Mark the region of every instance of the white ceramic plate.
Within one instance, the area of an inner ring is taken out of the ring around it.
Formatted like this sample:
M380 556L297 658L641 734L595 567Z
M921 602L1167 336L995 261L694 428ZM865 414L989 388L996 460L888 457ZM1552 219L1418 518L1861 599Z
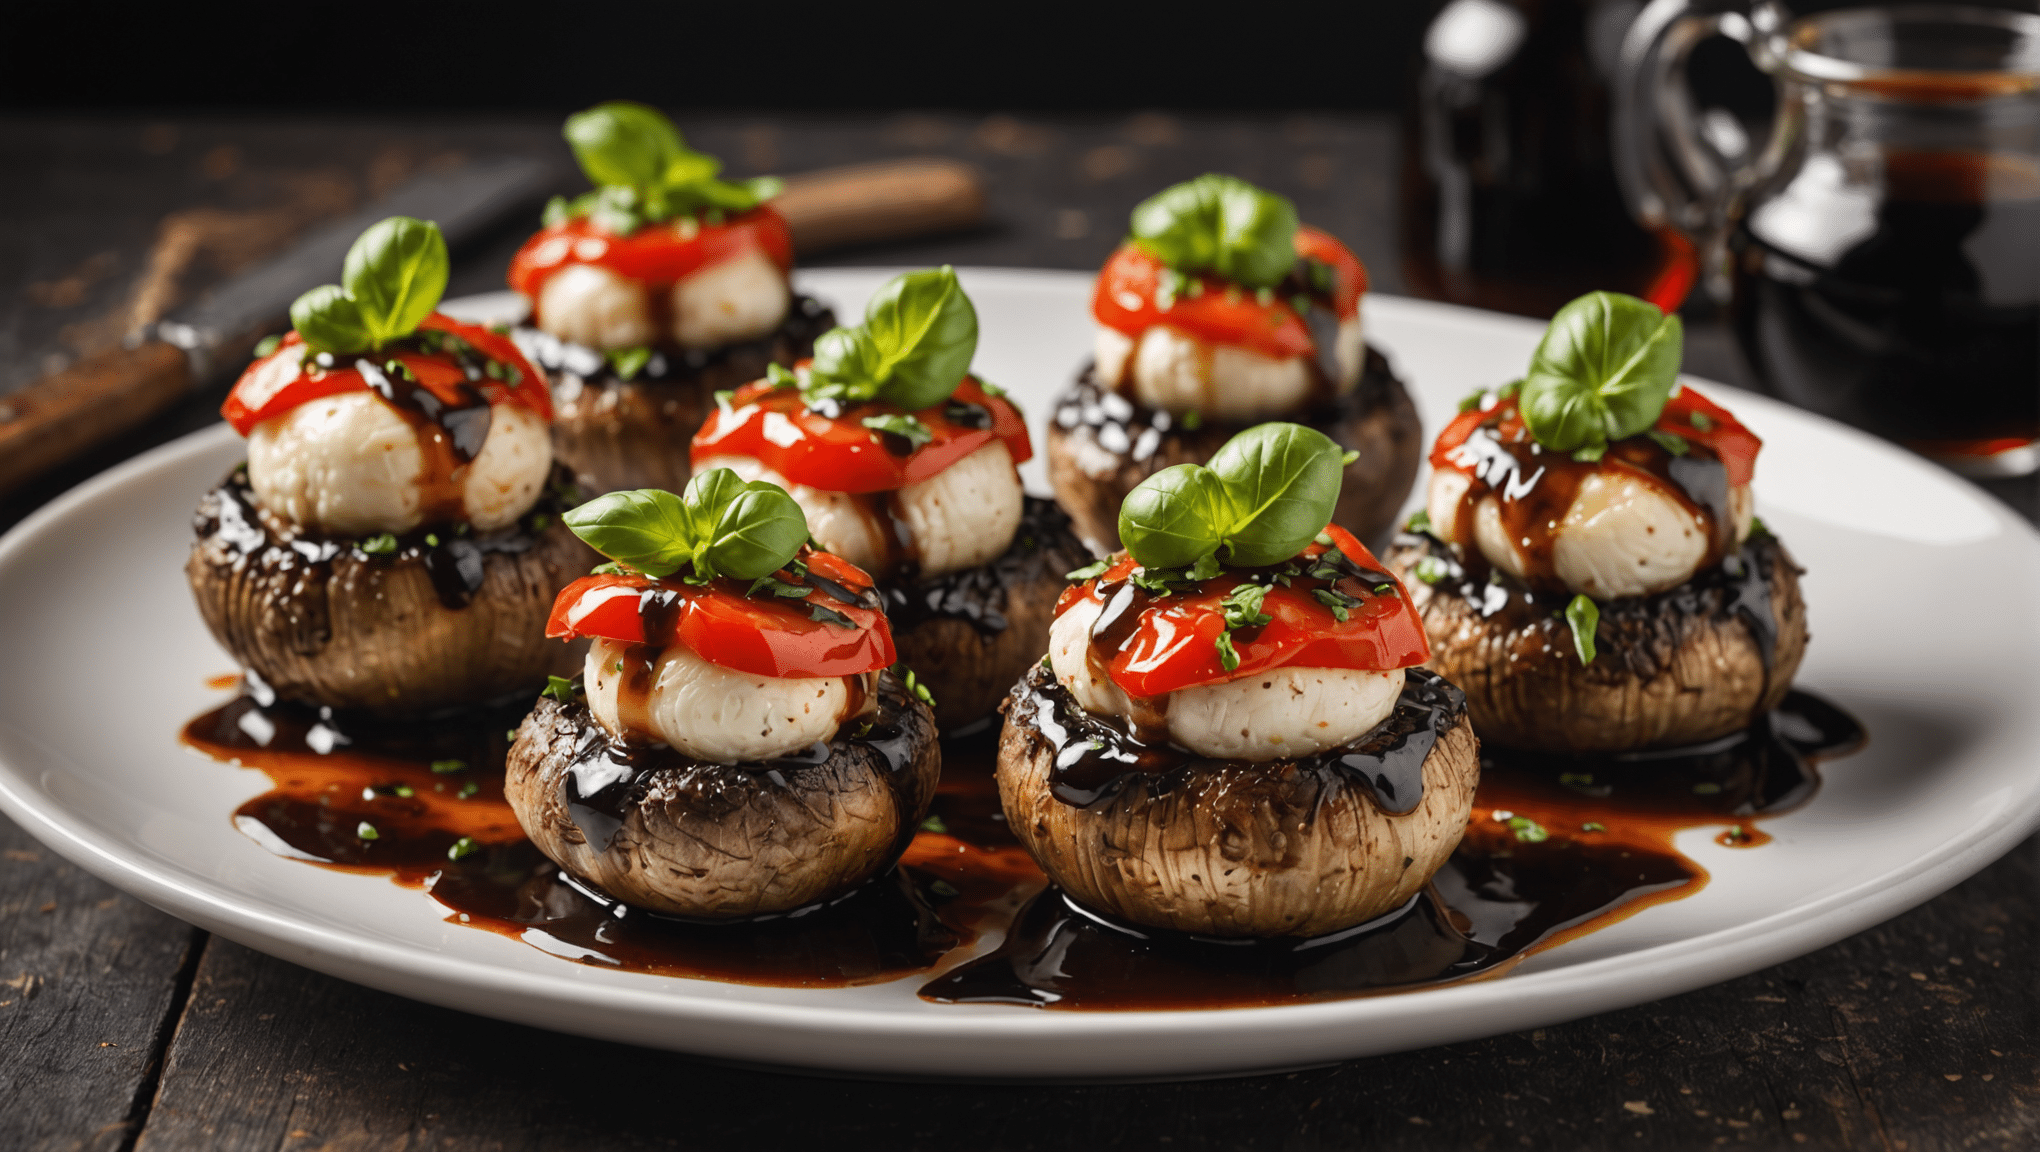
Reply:
M914 995L923 978L834 991L764 988L621 973L565 962L504 937L444 923L444 909L418 891L279 858L235 830L229 814L268 785L262 776L197 757L175 741L182 723L223 700L205 679L233 668L196 617L182 574L194 501L241 456L241 441L220 425L123 464L55 501L0 540L0 609L13 658L0 671L0 808L68 859L158 907L237 941L327 973L422 1000L543 1027L718 1057L884 1075L1087 1078L1191 1076L1297 1066L1524 1029L1658 998L1765 967L1854 933L1938 894L2014 846L2040 819L2040 606L2040 541L2030 527L1976 489L1884 443L1752 395L1728 394L1724 398L1767 442L1757 480L1760 513L1804 564L1814 639L1799 681L1853 710L1871 730L1869 750L1828 766L1823 790L1807 808L1764 824L1777 840L1754 851L1716 847L1705 828L1683 833L1677 846L1713 874L1703 891L1536 956L1502 979L1413 993L1301 1006L1185 1012L1088 1013L926 1003ZM1090 345L1087 275L974 269L963 274L981 316L980 372L1016 393L1037 424ZM1428 429L1435 431L1465 391L1519 375L1541 328L1526 320L1400 299L1370 298L1367 330L1414 389ZM804 275L805 285L852 317L887 272L833 269Z

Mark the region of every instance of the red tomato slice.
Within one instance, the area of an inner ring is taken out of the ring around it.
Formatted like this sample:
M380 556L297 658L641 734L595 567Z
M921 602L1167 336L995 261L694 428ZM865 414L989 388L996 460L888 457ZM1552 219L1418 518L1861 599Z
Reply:
M1667 403L1654 425L1655 430L1677 435L1709 451L1722 461L1731 486L1750 484L1762 441L1728 411L1690 386L1683 386ZM1491 421L1505 441L1512 439L1522 430L1522 420L1513 398L1490 409L1472 409L1458 414L1437 437L1429 459L1433 467L1468 471L1450 459L1450 452L1465 442L1475 429ZM1693 421L1698 414L1704 429Z
M1256 295L1213 275L1196 276L1202 294L1179 292L1167 311L1158 307L1157 296L1163 263L1130 241L1115 252L1102 269L1094 291L1093 314L1098 323L1135 337L1157 324L1165 324L1199 338L1252 349L1279 358L1310 355L1316 349L1308 328L1287 300L1275 299L1263 304ZM1333 302L1341 321L1357 316L1358 302L1368 285L1366 271L1351 251L1329 234L1307 227L1298 230L1294 242L1298 255L1325 262L1334 272Z
M514 257L507 277L511 287L535 303L546 280L563 268L575 264L599 264L625 278L655 288L672 285L704 267L724 261L750 250L761 251L783 271L792 267L792 240L784 218L767 203L714 225L683 218L647 225L627 237L618 237L598 227L590 217L575 218L532 236Z
M296 332L290 332L270 356L255 360L242 374L222 406L221 415L240 433L246 437L255 427L308 401L343 392L367 389L366 383L352 361L372 354L337 356L334 369L264 370L273 364L293 364L301 355L302 340ZM452 356L403 351L394 354L432 391L451 404L460 400L452 385L466 381L492 403L518 403L550 422L553 413L545 376L523 356L509 338L480 326L464 324L435 312L419 326L460 336L488 357L515 369L519 379L514 385L485 377L471 382ZM393 357L379 352L371 357L379 362Z
M703 587L633 574L583 576L558 594L545 634L553 638L599 637L627 643L683 644L705 660L744 673L781 678L840 677L885 669L897 660L888 622L881 611L844 603L818 588L799 600L745 597L746 584L721 579ZM864 572L832 555L804 549L802 556L810 571L861 595L873 586ZM852 620L852 628L813 619L806 606L819 605ZM659 634L646 635L648 619ZM783 570L777 576L791 583L792 575Z
M1150 600L1132 633L1107 664L1113 681L1133 697L1152 697L1179 690L1243 678L1278 667L1291 666L1383 671L1423 664L1431 655L1423 626L1401 583L1351 534L1335 526L1327 528L1336 548L1362 568L1384 573L1381 579L1362 587L1345 578L1341 589L1361 600L1342 624L1311 592L1328 582L1299 576L1287 588L1277 584L1268 591L1260 611L1273 618L1267 625L1232 632L1240 663L1232 671L1225 670L1215 642L1226 626L1220 602L1246 579L1233 572L1204 582L1199 591ZM1058 604L1057 615L1079 600L1117 596L1138 564L1123 556L1105 574L1065 592ZM1312 543L1299 556L1311 560L1331 549ZM1393 594L1375 594L1373 583L1393 585Z
M913 414L935 437L904 457L893 454L879 433L862 425L863 418L904 412L895 406L876 402L853 405L833 419L808 410L798 390L759 381L736 391L728 406L712 412L692 441L691 458L697 468L710 457L732 455L756 458L792 482L832 492L863 493L896 490L928 479L996 439L1004 442L1017 465L1031 458L1031 444L1022 416L1009 400L986 393L977 381L967 377L953 395L953 400L982 406L992 414L991 428L981 430L950 422L941 404Z

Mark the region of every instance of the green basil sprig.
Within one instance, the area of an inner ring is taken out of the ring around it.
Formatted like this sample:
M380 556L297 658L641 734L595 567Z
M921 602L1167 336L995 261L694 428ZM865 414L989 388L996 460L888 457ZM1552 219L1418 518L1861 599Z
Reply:
M695 583L722 576L749 581L768 576L786 566L810 537L801 507L782 489L765 481L747 483L726 467L695 475L681 496L655 489L613 492L570 510L561 518L577 536L614 562L653 577L665 577L691 566Z
M640 104L618 101L601 104L569 117L563 132L584 172L597 188L570 201L558 196L546 206L545 224L550 227L574 217L588 216L612 235L628 236L646 223L657 223L680 215L707 214L713 223L720 213L746 211L781 191L782 182L771 176L730 183L717 178L722 166L717 158L689 149L670 119L655 109Z
M342 284L320 286L300 295L290 308L293 325L306 344L315 351L343 354L378 349L391 341L411 334L436 307L444 291L450 268L447 246L437 224L397 215L371 226L352 244L343 263Z
M810 402L833 399L848 402L881 400L912 413L941 403L952 394L968 372L979 334L975 308L960 286L953 266L902 274L885 284L867 305L862 325L834 329L816 340L813 363L801 387Z
M1235 566L1270 565L1291 558L1312 542L1330 520L1340 493L1345 453L1334 441L1314 429L1291 423L1269 423L1250 428L1224 445L1206 465L1182 464L1159 471L1131 491L1122 506L1118 522L1121 538L1131 555L1145 568L1179 568L1216 556Z
M1299 221L1292 201L1229 175L1208 174L1163 190L1138 205L1132 214L1131 235L1134 243L1179 273L1210 272L1251 289L1271 288L1280 283L1296 264L1294 238Z
M1517 402L1526 426L1539 445L1587 460L1599 459L1609 442L1645 432L1654 424L1675 388L1682 350L1682 321L1646 301L1619 293L1593 292L1568 303L1552 319L1523 380Z

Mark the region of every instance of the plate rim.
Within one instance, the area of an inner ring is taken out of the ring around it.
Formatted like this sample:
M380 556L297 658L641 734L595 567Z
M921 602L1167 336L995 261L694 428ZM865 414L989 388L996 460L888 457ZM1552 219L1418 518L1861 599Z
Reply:
M161 875L125 843L100 833L37 783L39 773L15 764L11 748L0 754L0 808L34 837L77 866L160 909L253 948L371 987L526 1024L533 1022L508 1011L529 1001L602 1014L640 1013L675 1035L624 1040L717 1055L687 1044L689 1025L716 1024L754 1029L767 1044L772 1036L834 1036L846 1039L1054 1044L1101 1038L1150 1041L1189 1034L1267 1029L1295 1036L1314 1032L1347 1056L1410 1048L1407 1043L1372 1049L1336 1034L1370 1022L1389 1024L1449 1016L1420 1047L1554 1022L1553 1002L1564 1001L1565 1020L1653 1000L1738 976L1841 940L1927 901L2002 856L2040 826L2040 806L2006 799L1982 811L1933 850L1796 907L1709 931L1567 966L1401 995L1226 1009L1063 1012L962 1005L924 1013L870 1006L767 1002L696 995L660 976L642 987L562 978L548 971L523 971L395 940L355 935L304 910L274 911L250 902L230 885L182 869ZM239 441L228 426L217 423L113 465L38 508L0 538L0 571L8 568L76 512L157 472ZM1529 319L1407 298L1385 297L1378 302L1398 312L1535 327ZM2040 532L1991 493L1966 481L1961 487L2029 546L2040 546ZM1815 414L1791 411L1908 466L1933 468L1904 450ZM961 268L963 274L1043 283L1091 278L1087 273L1035 269ZM1247 1074L1283 1063L1194 1060L1168 1075ZM808 269L806 274L870 276L891 268ZM997 1072L976 1079L1029 1080L1044 1074ZM474 1000L503 997L506 1012L494 1012ZM586 1035L617 1038L593 1019ZM8 725L9 742L26 736ZM576 1030L551 1021L534 1026Z

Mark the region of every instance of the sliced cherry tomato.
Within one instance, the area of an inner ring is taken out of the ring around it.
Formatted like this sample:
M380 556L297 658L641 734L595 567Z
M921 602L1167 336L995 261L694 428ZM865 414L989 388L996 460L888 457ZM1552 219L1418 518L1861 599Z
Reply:
M1022 416L1008 399L988 394L976 380L966 377L948 402L913 414L934 436L904 457L894 454L883 435L860 422L874 416L906 414L896 406L874 402L851 405L834 419L809 410L797 389L758 381L736 391L727 407L712 412L692 442L691 457L697 470L711 457L734 455L755 458L790 481L825 491L856 493L891 491L928 479L996 439L1005 443L1016 465L1031 458L1031 444ZM949 402L982 406L992 416L988 429L954 423L945 412Z
M295 331L286 335L272 355L253 361L233 387L221 410L223 417L245 437L259 424L316 398L368 388L360 372L352 366L356 359L367 358L379 364L393 358L404 362L427 388L449 404L461 402L454 386L463 382L478 390L491 404L516 402L549 422L552 418L551 398L544 375L521 354L510 339L481 326L464 324L434 312L419 327L447 332L463 338L485 356L515 371L515 383L486 377L470 382L452 354L428 354L411 351L339 356L333 369L301 364L303 341Z
M608 268L624 278L655 288L672 285L704 267L720 263L748 251L760 251L783 271L792 267L792 241L786 221L768 203L714 225L686 217L645 225L627 237L618 237L597 226L591 217L579 217L543 230L529 239L512 260L508 280L511 287L535 303L546 280L561 269L574 264L593 264Z
M557 596L545 635L556 638L598 637L626 643L683 644L707 661L744 673L781 678L840 677L891 667L897 658L888 620L879 610L846 603L817 587L801 599L744 595L749 585L723 579L701 586L631 574L585 576L571 584ZM873 583L862 571L832 555L804 549L801 558L810 573L829 580L860 596L870 591ZM815 618L810 605L850 619L851 627ZM789 583L799 582L784 569L776 576ZM647 636L647 620L651 621L660 634Z
M1130 241L1114 253L1101 272L1094 291L1093 314L1099 323L1135 338L1156 324L1165 324L1204 340L1249 348L1277 358L1311 355L1315 347L1308 327L1286 299L1261 300L1257 294L1209 274L1194 277L1195 289L1178 292L1166 311L1158 306L1157 297L1164 264ZM1300 228L1294 242L1299 256L1320 260L1334 270L1333 303L1341 321L1353 319L1368 282L1364 267L1340 241L1316 229Z
M1216 642L1226 628L1221 601L1247 579L1233 572L1203 582L1198 591L1150 600L1132 633L1111 656L1107 667L1114 682L1131 696L1142 698L1243 678L1278 667L1291 666L1386 671L1422 664L1431 655L1423 625L1400 582L1385 570L1375 556L1343 528L1326 528L1336 548L1361 568L1382 573L1381 579L1358 585L1350 576L1338 582L1339 590L1359 599L1343 623L1311 593L1334 582L1300 576L1269 588L1260 611L1273 619L1265 625L1235 630L1231 635L1240 663L1229 672L1224 666ZM1133 587L1126 581L1138 564L1123 556L1105 574L1066 591L1058 603L1058 615L1080 599L1105 600ZM1313 543L1298 558L1315 559L1331 549ZM1376 593L1375 585L1393 586L1391 592Z
M1762 441L1728 411L1690 386L1683 386L1666 404L1653 429L1678 436L1709 451L1722 461L1730 486L1749 485ZM1429 459L1434 468L1469 471L1450 457L1452 450L1463 444L1476 428L1493 421L1497 434L1507 441L1515 440L1523 430L1522 418L1513 398L1488 409L1472 409L1458 414L1438 436Z

